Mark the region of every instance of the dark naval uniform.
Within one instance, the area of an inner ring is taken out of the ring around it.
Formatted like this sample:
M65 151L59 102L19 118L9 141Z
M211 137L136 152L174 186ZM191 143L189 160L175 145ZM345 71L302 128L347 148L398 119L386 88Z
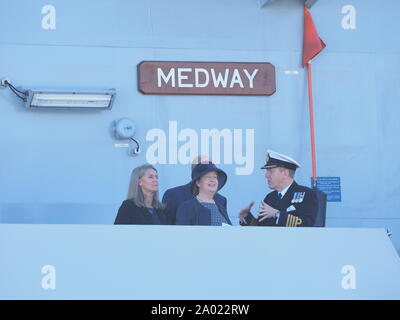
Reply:
M313 226L318 210L318 200L315 191L307 187L299 185L294 180L282 199L279 199L277 190L270 193L265 197L264 202L279 211L279 218L272 218L266 219L260 222L250 214L246 218L247 225L260 226L283 226L292 227Z
M304 186L298 185L294 180L281 199L277 190L270 193L265 197L264 201L266 204L279 211L274 218L269 218L259 221L262 217L256 219L250 212L244 219L247 224L243 224L241 225L272 226L281 226L294 227L313 226L317 216L318 210L318 200L316 192L312 189ZM269 150L267 156L266 163L261 169L283 168L294 171L301 166L295 161L295 160L285 155Z

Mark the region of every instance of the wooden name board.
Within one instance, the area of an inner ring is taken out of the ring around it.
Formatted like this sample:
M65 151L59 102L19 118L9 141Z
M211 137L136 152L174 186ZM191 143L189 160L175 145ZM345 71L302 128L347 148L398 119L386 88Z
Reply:
M143 94L193 95L271 95L276 91L275 76L275 67L269 63L212 62L184 62L162 61L145 61L138 64L139 78L139 89Z

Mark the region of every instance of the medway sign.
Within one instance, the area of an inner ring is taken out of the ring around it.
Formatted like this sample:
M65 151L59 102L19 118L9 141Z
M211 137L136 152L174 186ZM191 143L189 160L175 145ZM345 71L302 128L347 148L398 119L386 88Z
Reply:
M204 95L271 95L276 91L275 76L275 67L269 63L251 63L229 62L182 62L160 61L145 61L138 64L139 78L139 90L145 94Z

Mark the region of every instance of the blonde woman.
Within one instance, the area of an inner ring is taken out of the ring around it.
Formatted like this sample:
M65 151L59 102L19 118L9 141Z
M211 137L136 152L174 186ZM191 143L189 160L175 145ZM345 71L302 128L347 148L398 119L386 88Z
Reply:
M164 206L159 200L158 195L158 174L156 169L152 165L146 164L135 168L132 172L128 193L127 200L124 201L120 207L116 218L114 224L133 224L160 225L169 224L168 217L165 211Z

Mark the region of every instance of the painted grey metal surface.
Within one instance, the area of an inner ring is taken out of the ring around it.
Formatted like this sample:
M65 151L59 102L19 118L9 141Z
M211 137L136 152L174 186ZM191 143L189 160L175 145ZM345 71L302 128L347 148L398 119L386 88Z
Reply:
M279 0L258 0L261 7L263 7L269 4L271 4ZM319 0L304 0L304 4L310 8Z
M305 5L310 8L319 0L305 0Z
M15 225L1 224L0 229L0 299L400 299L400 259L383 229L290 228L236 227L196 227L57 225Z
M112 110L105 112L52 112L44 110L28 110L8 89L0 88L0 223L112 224L119 206L126 196L131 170L142 163L154 161L160 175L160 195L168 188L187 183L190 178L190 160L206 141L217 150L213 158L228 175L228 182L220 192L228 198L228 212L235 226L238 212L251 201L261 201L270 190L265 185L264 171L257 169L264 163L267 148L292 156L303 166L296 174L297 183L309 185L311 170L306 71L300 67L303 36L303 1L279 0L261 9L257 1L193 1L172 0L132 1L78 0L58 1L51 10L46 1L0 1L0 77L7 77L17 87L49 86L64 88L116 88L117 94ZM316 132L317 176L341 178L341 202L328 202L326 227L388 228L393 232L392 241L400 250L400 181L399 144L400 128L397 120L400 116L399 65L400 43L398 39L400 1L388 0L376 7L376 0L317 1L310 10L319 33L327 46L312 62ZM163 96L142 95L138 90L137 65L143 60L183 61L270 62L276 67L277 92L269 97ZM143 151L134 157L129 154L130 140L116 140L111 131L112 124L121 117L134 120L137 138ZM162 148L158 156L154 151L158 142ZM51 11L56 11L53 25Z

